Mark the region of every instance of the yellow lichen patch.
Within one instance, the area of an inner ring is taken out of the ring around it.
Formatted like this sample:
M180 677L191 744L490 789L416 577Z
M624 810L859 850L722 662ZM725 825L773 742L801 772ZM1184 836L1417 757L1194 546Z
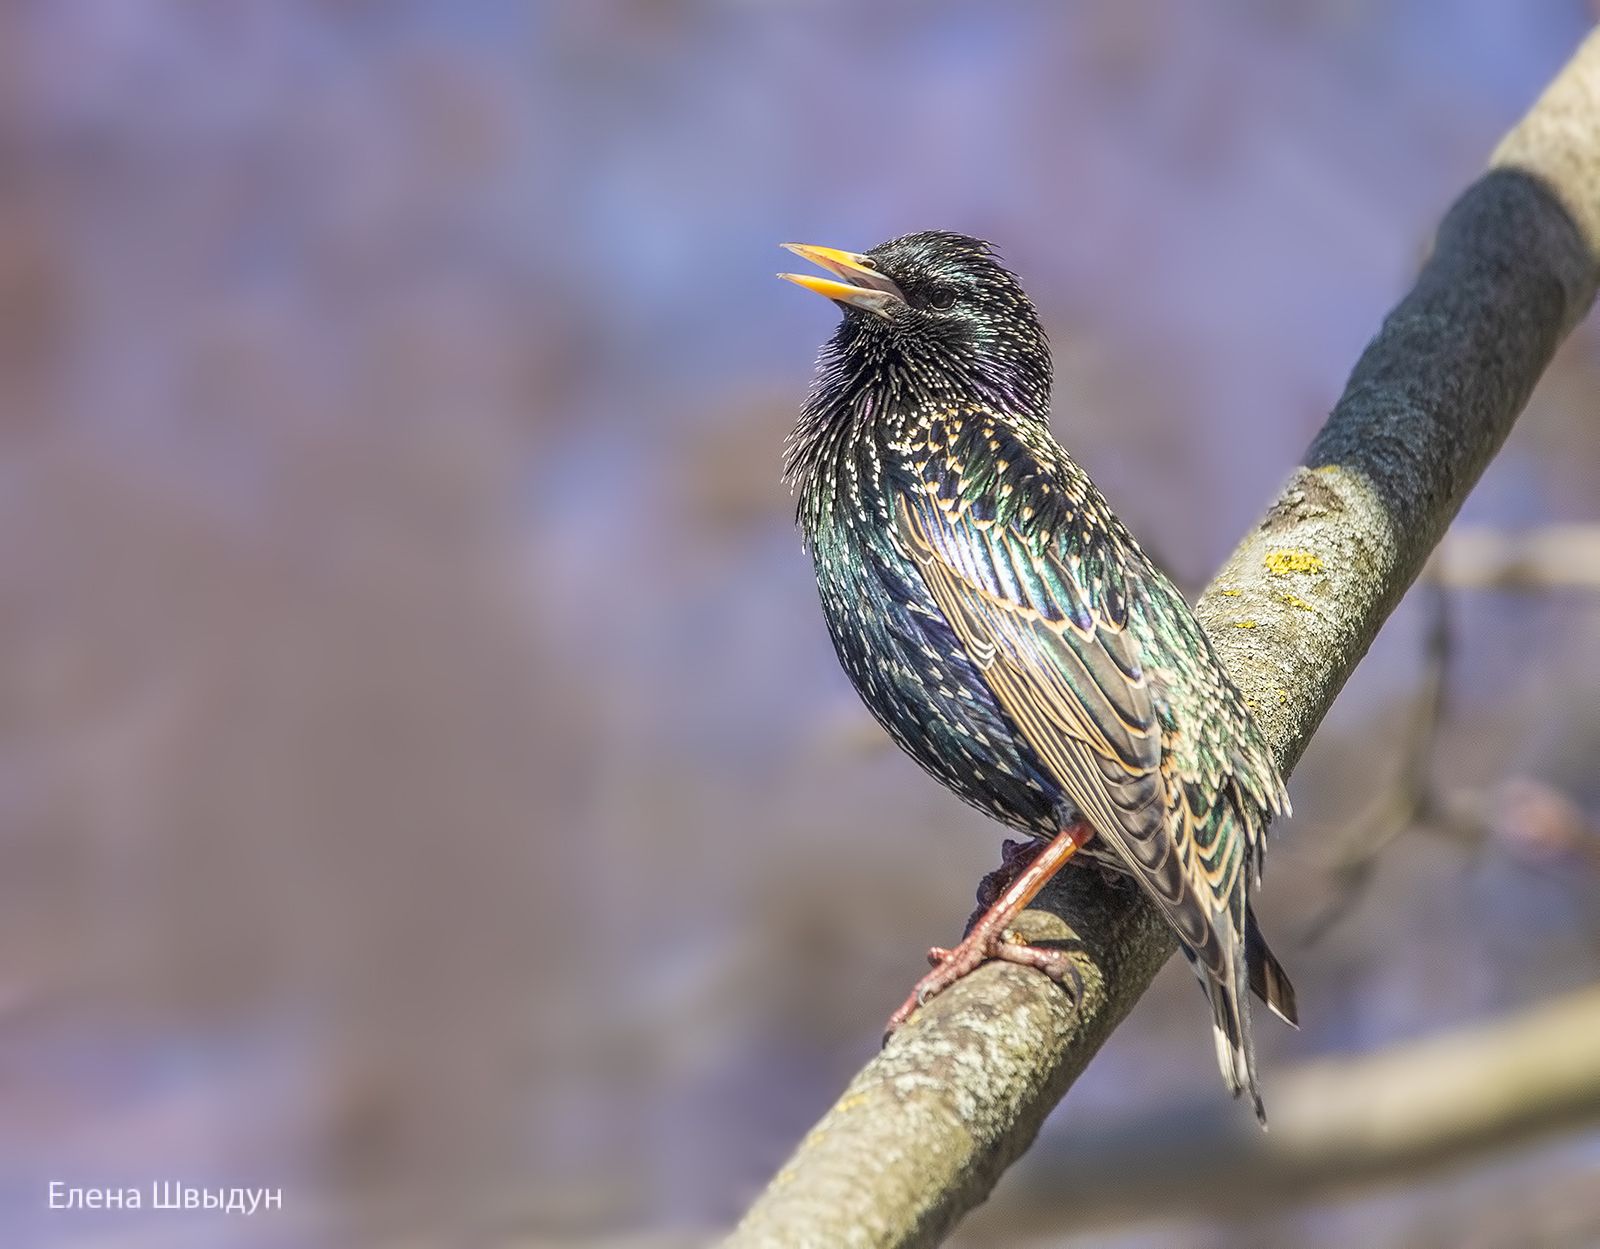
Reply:
M1223 596L1232 597L1237 597L1241 595L1242 591L1236 588L1220 589L1218 593Z
M1278 594L1279 601L1289 606L1305 611L1311 612L1315 611L1314 605L1291 593Z
M1254 620L1242 620L1233 622L1234 627L1244 629L1253 629L1257 627L1257 622Z
M1264 563L1269 572L1277 576L1308 572L1320 572L1323 568L1322 560L1312 552L1303 549L1291 548L1269 552L1264 558Z

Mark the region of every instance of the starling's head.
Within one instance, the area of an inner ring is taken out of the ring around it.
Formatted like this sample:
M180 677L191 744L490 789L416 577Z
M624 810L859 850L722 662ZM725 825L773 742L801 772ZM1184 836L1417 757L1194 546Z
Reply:
M830 277L790 274L779 275L836 302L846 314L829 348L837 377L860 379L872 370L906 374L934 385L968 386L1042 411L1048 405L1050 359L1047 341L1034 308L1015 276L999 264L989 243L956 233L932 231L901 236L861 254L792 243L785 247L831 273Z

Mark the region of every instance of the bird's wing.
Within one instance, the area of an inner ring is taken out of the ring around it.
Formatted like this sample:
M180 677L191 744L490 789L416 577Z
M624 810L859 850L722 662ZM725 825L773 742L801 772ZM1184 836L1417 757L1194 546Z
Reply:
M1187 805L1185 812L1201 841L1225 834L1242 839L1245 868L1259 884L1265 853L1267 820L1289 811L1288 795L1276 764L1245 699L1226 676L1210 642L1182 595L1152 568L1143 605L1146 631L1167 639L1166 653L1199 657L1210 662L1190 663L1181 674L1154 668L1148 675L1169 706L1169 719L1184 726L1184 732L1169 736L1164 764L1171 786L1181 785Z
M1163 731L1157 694L1127 623L1128 586L1097 584L1092 594L1068 557L1010 524L977 519L957 503L908 492L898 497L897 534L939 607L1017 729L1059 782L1074 807L1112 847L1149 893L1193 954L1218 981L1231 981L1237 927L1229 921L1244 892L1236 887L1243 853L1237 836L1194 839L1195 821L1183 784L1169 785L1163 770ZM1097 580L1117 575L1107 566Z

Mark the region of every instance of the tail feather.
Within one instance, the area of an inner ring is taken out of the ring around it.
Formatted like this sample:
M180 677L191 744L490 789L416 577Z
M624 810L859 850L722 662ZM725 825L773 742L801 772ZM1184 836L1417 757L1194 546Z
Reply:
M1267 1121L1257 1079L1248 999L1245 993L1244 981L1272 1010L1290 1024L1297 1027L1297 1009L1293 985L1263 940L1252 911L1246 910L1243 938L1225 962L1226 974L1217 977L1191 955L1190 961L1211 1004L1218 1063L1225 1082L1235 1096L1248 1092L1257 1118L1265 1129Z
M1263 1129L1268 1125L1256 1075L1248 1003L1240 1000L1238 987L1232 984L1213 982L1207 979L1204 985L1212 1006L1214 1031L1219 1067L1230 1092L1236 1097L1245 1091L1249 1092L1255 1114Z
M1246 910L1245 956L1248 969L1250 989L1279 1017L1297 1029L1299 1025L1295 991L1286 973L1265 942L1252 910Z

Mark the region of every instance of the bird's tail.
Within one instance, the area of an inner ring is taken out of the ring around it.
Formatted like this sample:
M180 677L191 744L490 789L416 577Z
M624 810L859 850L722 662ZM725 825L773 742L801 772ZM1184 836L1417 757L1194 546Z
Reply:
M1244 938L1226 964L1229 974L1217 978L1191 956L1191 962L1211 1004L1218 1063L1225 1082L1235 1097L1248 1090L1258 1119L1264 1128L1267 1122L1257 1080L1248 1000L1244 983L1286 1022L1298 1027L1295 992L1285 972L1264 941L1252 912L1247 909ZM1239 974L1242 961L1244 974Z
M1214 1033L1219 1067L1230 1092L1236 1097L1248 1090L1257 1119L1265 1129L1267 1121L1256 1075L1248 1005L1237 977L1217 981L1202 973L1200 979L1212 1006Z
M1246 917L1245 954L1251 990L1278 1016L1293 1027L1299 1027L1295 991L1286 973L1265 942L1252 910L1247 908Z

